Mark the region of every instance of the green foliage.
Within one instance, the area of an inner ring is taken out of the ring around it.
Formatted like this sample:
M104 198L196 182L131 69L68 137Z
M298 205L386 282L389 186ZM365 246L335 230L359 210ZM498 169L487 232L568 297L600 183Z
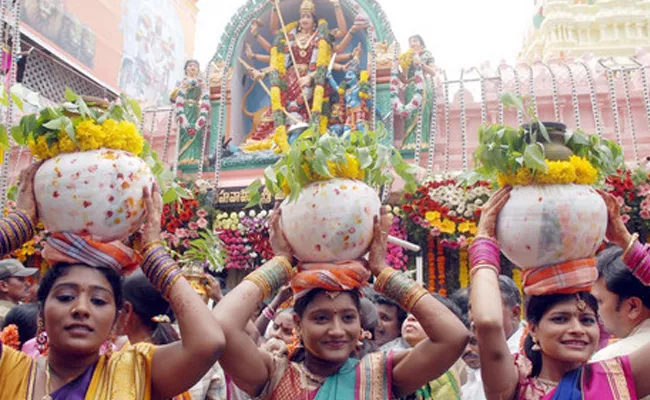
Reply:
M225 253L223 243L213 231L209 230L203 230L199 232L200 238L191 241L189 250L184 251L179 260L182 263L196 262L207 263L208 268L213 272L219 273L224 269L225 263Z

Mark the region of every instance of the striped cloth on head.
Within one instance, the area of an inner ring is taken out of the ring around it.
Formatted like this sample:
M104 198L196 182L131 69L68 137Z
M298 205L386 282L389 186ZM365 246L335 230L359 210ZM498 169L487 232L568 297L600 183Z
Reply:
M342 291L357 290L366 285L371 273L360 261L349 261L334 264L320 263L309 264L302 267L302 271L296 274L292 280L291 284L294 294L294 299L297 300L304 296L310 291L314 289L323 289L327 291Z
M557 294L573 294L584 291L589 291L598 278L598 271L596 267L596 260L593 258L587 258L554 265L525 270L522 277L524 293L529 296Z
M64 233L54 233L48 239L43 253L43 257L51 266L57 263L84 264L96 268L110 268L122 275L127 275L134 271L142 262L142 258L140 254L118 241L107 243L92 240L89 235L80 235L66 232Z

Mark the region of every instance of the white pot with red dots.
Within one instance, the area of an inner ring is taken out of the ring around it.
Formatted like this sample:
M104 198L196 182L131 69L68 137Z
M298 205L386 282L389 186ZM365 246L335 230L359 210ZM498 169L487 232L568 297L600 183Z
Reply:
M138 230L144 220L145 208L143 197L143 187L152 187L154 178L148 165L140 158L128 152L108 149L101 149L92 151L62 154L44 162L35 175L34 184L39 217L48 231L90 234L93 239L105 242L122 239Z
M593 257L603 240L607 226L607 210L604 200L591 186L568 184L561 185L515 186L510 194L510 198L499 214L497 226L497 237L504 255L520 268L527 269Z
M326 262L333 262L358 259L366 253L372 240L373 232L373 220L379 213L381 202L376 191L364 183L353 179L336 179L313 183L303 188L298 199L293 203L287 199L282 203L281 226L284 234L298 259L305 263Z

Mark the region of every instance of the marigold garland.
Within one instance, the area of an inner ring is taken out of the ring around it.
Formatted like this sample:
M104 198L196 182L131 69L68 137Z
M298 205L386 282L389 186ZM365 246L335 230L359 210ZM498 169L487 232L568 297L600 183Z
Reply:
M400 118L404 119L409 118L421 108L425 86L424 75L422 65L418 64L415 69L414 79L415 91L409 103L405 105L399 98L399 89L401 85L399 78L397 69L393 68L391 75L390 93L391 105L392 109Z
M467 288L470 283L469 267L468 258L468 253L466 248L459 248L459 283L461 288Z
M439 240L436 240L437 250L437 271L436 271L438 282L438 293L443 296L447 297L446 280L446 269L445 271L446 259L444 253L444 246L441 245Z
M497 178L500 187L508 185L513 186L517 185L546 184L569 184L573 183L581 185L592 185L596 183L598 179L598 171L586 158L575 156L571 156L569 161L552 161L546 160L546 172L540 172L533 174L531 170L527 168L521 168L511 174L498 173Z

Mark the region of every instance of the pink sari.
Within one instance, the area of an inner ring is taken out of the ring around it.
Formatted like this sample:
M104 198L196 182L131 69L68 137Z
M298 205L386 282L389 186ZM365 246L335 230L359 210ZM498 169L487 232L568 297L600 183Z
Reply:
M626 356L584 365L581 369L568 373L557 387L553 387L542 380L530 377L531 366L529 360L521 354L517 354L515 360L520 376L516 399L521 400L577 400L588 399L611 400L630 400L637 399L636 390L629 363L629 358Z

